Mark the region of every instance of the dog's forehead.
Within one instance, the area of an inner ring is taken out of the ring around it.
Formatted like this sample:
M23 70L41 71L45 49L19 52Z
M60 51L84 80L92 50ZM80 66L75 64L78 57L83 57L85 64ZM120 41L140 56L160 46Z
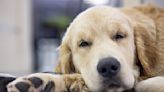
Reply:
M71 24L68 30L66 30L70 32L70 34L78 35L80 34L82 35L87 33L87 35L92 34L92 35L99 34L100 34L100 30L105 33L108 31L118 30L122 27L120 26L124 27L129 26L129 21L128 23L127 17L124 13L120 11L120 9L107 6L98 6L90 8L83 12L78 15ZM111 32L110 32L111 34L113 33Z
M107 19L110 21L111 19L120 20L124 20L125 15L117 8L115 8L107 6L96 6L91 8L90 8L85 11L81 13L76 17L74 21L76 22L77 21L81 21L83 20L85 22L89 21L92 22L90 21L95 22L100 22Z
M79 28L84 28L82 29L93 27L98 27L96 26L103 27L107 27L108 25L115 24L123 24L128 23L126 16L127 17L124 13L123 14L120 10L120 9L107 6L96 6L91 8L90 8L85 11L81 13L75 18L70 27L75 28L77 30Z

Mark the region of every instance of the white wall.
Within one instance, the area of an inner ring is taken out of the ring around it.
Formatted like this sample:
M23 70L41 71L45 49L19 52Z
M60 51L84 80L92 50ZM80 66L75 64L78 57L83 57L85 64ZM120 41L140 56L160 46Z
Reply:
M16 75L23 75L31 72L31 66L32 62L31 57L31 36L30 38L31 32L31 12L30 8L31 8L30 4L30 0L0 0L0 72L10 73Z
M133 6L138 5L142 3L146 3L147 4L148 3L153 4L160 7L164 8L164 0L123 0L124 6Z
M139 5L141 2L141 0L123 0L123 5L128 7L131 6Z
M145 0L145 2L154 4L162 8L164 8L164 0Z

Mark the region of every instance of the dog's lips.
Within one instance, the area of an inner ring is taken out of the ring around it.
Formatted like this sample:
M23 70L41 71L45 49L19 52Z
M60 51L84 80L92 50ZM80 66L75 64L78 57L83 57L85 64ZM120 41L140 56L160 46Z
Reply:
M113 83L109 85L108 88L120 88L121 86L122 85L118 84Z
M106 90L122 90L120 91L126 90L126 88L121 81L117 78L111 78L109 79L105 79L103 83L103 89ZM113 91L116 92L118 91ZM106 92L105 90L104 92Z
M113 83L112 84L106 85L106 88L104 85L104 89L103 87L102 92L123 92L125 89L122 85Z
M110 91L115 92L130 92L126 90L130 90L128 89L123 85L119 84L109 84L111 85L107 85L109 86L105 89L108 90L103 92L112 92Z
M113 83L109 84L105 89L110 91L109 92L112 90L112 92L132 92L130 91L134 89L130 89L126 87L126 86L121 83L116 84L118 83ZM107 92L109 91L105 91L103 92Z

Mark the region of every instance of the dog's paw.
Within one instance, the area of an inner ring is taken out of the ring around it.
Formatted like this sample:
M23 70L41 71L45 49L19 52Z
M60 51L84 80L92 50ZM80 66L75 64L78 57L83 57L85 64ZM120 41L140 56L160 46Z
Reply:
M43 82L40 78L34 77L28 78L24 77L20 77L22 78L19 78L7 85L7 88L8 92L38 92L42 89L40 89L43 84Z
M8 92L89 92L89 91L83 79L80 74L69 74L59 75L55 74L41 73L35 73L37 74L33 74L28 76L20 77L15 80L7 85L7 88Z
M157 76L159 77L154 77L144 80L140 82L136 85L135 90L137 92L164 92L164 86L163 88L164 84L164 77Z
M33 74L31 75L18 78L14 81L8 84L7 87L8 92L65 92L66 90L65 84L63 78L59 75L55 75L43 73L36 73L38 74Z

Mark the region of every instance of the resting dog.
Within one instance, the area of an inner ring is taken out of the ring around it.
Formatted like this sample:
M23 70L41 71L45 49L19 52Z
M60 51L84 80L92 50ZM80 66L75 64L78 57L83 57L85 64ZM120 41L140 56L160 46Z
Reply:
M39 73L26 76L19 78L12 82L8 84L8 91L11 92L15 91L28 92L34 92L38 91L45 92L63 92L67 91L86 92L92 91L103 92L120 92L128 90L133 89L138 92L164 92L164 77L161 76L164 74L164 10L150 5L144 5L140 6L128 8L114 8L107 6L99 6L91 8L79 14L69 26L61 44L59 48L60 56L59 58L60 62L56 69L56 73L57 72L63 73L63 75L56 75L44 73Z

